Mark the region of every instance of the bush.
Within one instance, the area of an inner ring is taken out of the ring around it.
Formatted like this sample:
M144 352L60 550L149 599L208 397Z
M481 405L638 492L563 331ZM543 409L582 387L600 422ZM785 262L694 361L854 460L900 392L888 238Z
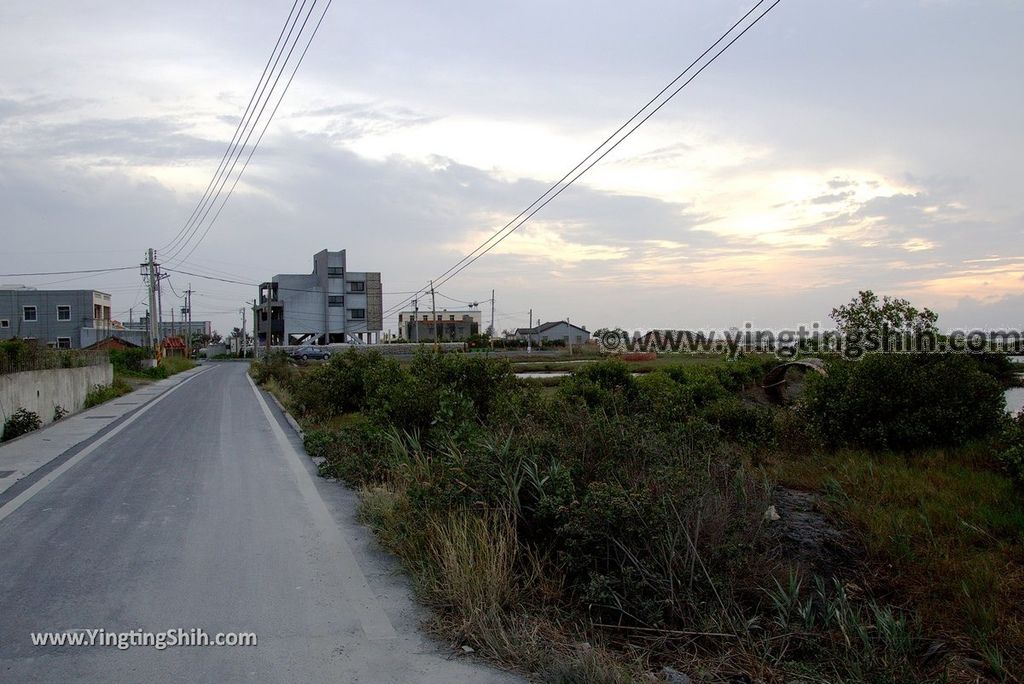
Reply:
M1018 486L1024 488L1024 410L1015 416L1007 418L1002 434L1003 449L998 453L999 461Z
M262 384L271 379L275 380L287 389L291 389L291 384L296 375L297 370L284 352L275 352L267 358L253 362L250 366L249 372L257 384Z
M148 348L138 347L140 348L116 349L109 351L109 357L115 371L135 373L140 373L144 371L143 365L143 361L153 357L152 350Z
M970 439L989 436L1001 425L1005 409L1003 390L992 376L980 370L975 361L966 354L870 354L857 361L836 361L829 364L827 377L810 374L804 398L807 415L815 429L828 444L898 449L937 446L959 445Z
M398 364L392 359L384 357L375 351L361 352L351 349L344 354L332 355L328 361L305 372L291 389L294 403L299 412L317 420L327 420L335 416L362 409L365 405L367 396L365 378L368 369L381 364Z
M39 416L35 413L26 409L22 408L13 413L4 423L1 441L7 441L41 428L42 422Z
M636 382L627 364L617 359L609 359L587 364L573 373L560 386L560 392L568 398L581 401L591 408L601 407L610 408L618 407L625 408L629 402L635 399L637 391Z
M115 376L112 385L103 385L97 384L88 392L84 401L83 408L90 408L101 404L126 394L133 390L132 386L119 376Z

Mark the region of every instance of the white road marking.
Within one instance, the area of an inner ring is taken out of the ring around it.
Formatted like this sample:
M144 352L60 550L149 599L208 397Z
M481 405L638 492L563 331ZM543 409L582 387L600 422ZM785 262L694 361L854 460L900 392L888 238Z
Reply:
M391 623L372 591L344 535L320 495L312 478L301 462L303 457L292 445L250 376L246 374L248 380L290 468L322 538L338 550L334 565L338 568L344 580L344 590L367 638L371 640L393 639L397 636Z
M4 505L0 509L0 522L13 513L25 503L75 465L87 457L97 449L118 434L129 425L170 394L188 382L209 370L205 368L163 392L140 409L122 423L50 472L23 492Z

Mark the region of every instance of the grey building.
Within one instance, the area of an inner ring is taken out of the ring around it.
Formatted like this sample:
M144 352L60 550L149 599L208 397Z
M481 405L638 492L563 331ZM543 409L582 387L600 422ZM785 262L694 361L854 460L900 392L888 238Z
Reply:
M436 320L432 311L404 311L399 314L399 328L404 339L415 342L439 341L462 341L481 332L481 312L477 310L466 310L454 311L444 310L436 312Z
M0 339L22 338L28 340L35 340L38 344L56 348L81 348L114 333L111 317L111 298L109 294L94 290L43 290L22 286L0 286Z
M573 345L583 344L591 340L591 333L584 327L573 325L565 321L552 321L545 323L539 323L533 328L520 328L516 330L515 337L525 341L530 340L534 343L557 342L569 344L570 338Z
M270 346L376 341L383 328L381 276L379 272L357 272L348 270L345 250L329 251L325 249L313 255L313 271L309 274L278 274L260 286L256 318L258 343L264 346L269 339Z

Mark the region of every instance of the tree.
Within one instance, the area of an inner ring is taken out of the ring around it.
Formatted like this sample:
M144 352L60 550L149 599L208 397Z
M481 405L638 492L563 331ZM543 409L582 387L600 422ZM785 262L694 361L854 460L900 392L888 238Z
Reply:
M916 336L926 333L936 333L937 314L927 308L918 309L905 299L884 296L880 299L872 290L861 291L848 304L832 309L831 316L841 333L847 337L856 336L864 337L868 335L901 334Z

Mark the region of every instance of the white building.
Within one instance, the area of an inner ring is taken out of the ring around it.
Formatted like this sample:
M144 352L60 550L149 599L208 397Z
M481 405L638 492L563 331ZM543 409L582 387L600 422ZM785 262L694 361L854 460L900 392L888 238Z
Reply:
M325 249L313 256L313 271L309 274L279 274L260 286L257 320L258 343L262 346L270 339L271 346L376 341L383 327L381 278L379 272L356 272L347 270L346 250L332 252Z

